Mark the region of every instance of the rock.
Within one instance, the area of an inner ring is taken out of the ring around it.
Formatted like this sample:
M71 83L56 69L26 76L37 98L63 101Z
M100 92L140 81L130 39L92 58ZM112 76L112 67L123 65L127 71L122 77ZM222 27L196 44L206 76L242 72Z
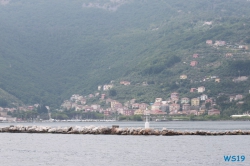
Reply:
M159 130L154 130L154 135L159 136L161 134Z
M3 127L2 130L2 132L9 132L9 127Z

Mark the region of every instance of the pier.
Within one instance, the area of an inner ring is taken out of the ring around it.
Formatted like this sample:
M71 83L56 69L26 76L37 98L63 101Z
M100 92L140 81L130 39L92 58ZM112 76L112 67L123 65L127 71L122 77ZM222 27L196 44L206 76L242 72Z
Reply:
M214 132L208 131L179 131L171 130L164 128L161 130L149 128L119 128L119 126L115 125L111 127L99 126L85 126L59 127L37 126L31 126L11 125L8 127L0 127L0 134L3 133L38 133L59 134L83 134L104 135L142 135L163 136L181 136L190 135L211 136L233 135L250 135L250 130L246 131L239 130L227 131L212 131Z

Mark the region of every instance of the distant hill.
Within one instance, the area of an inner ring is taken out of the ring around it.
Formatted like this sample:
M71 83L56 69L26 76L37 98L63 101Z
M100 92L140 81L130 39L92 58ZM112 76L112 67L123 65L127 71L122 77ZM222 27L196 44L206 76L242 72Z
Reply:
M233 91L232 87L231 78L238 76L240 71L242 75L249 76L249 70L241 69L242 63L247 66L249 57L248 50L242 50L224 47L216 48L206 45L206 40L222 40L234 46L249 45L250 41L250 10L249 12L250 2L246 0L234 0L230 1L214 0L167 1L157 0L153 1L147 0L120 0L116 1L106 0L79 0L75 1L55 0L51 1L47 0L42 1L24 0L11 0L7 1L0 1L0 88L16 97L26 104L42 103L55 107L74 93L87 94L96 90L98 85L108 84L111 80L128 80L132 82L133 92L130 87L116 86L117 98L124 100L135 97L142 101L149 102L156 96L166 96L172 91L177 91L188 96L189 88L200 85L199 81L206 76L218 75L222 81L218 85L211 82L205 83L210 89L209 93L213 96L224 89L229 93L245 93L249 87L245 81L238 90ZM189 64L194 53L200 54L197 67L191 68ZM237 55L235 59L225 59L224 56L227 52ZM183 81L178 78L185 73L189 78ZM150 85L146 88L139 86L142 82L146 82ZM223 88L230 86L230 89Z

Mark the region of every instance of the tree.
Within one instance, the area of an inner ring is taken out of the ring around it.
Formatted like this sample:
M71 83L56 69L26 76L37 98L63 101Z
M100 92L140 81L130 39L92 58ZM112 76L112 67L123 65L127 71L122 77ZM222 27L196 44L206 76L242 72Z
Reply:
M109 96L112 96L113 97L117 95L117 93L115 89L110 89L109 92Z

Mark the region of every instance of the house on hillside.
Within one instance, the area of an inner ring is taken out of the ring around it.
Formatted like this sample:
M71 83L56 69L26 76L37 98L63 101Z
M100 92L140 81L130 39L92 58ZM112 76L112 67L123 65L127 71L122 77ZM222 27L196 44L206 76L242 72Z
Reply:
M151 110L154 110L152 111L156 110L160 110L161 108L161 103L160 102L156 102L151 106Z
M167 113L163 111L159 110L152 110L151 109L150 114L155 115L166 115Z
M139 109L135 111L134 114L135 115L144 115L144 110L141 110Z
M183 98L181 98L181 104L188 104L190 101L190 99L185 97Z
M155 98L155 103L161 103L162 102L162 98Z
M189 111L190 109L190 104L183 104L182 107L182 111Z
M111 84L107 84L109 85L104 85L103 87L103 91L107 91L111 89L112 87L113 89L113 85Z
M233 82L238 82L245 81L249 78L246 76L240 76L242 77L235 78L234 77Z
M170 104L169 107L169 111L173 113L177 113L180 109L180 104L173 103L175 104Z
M213 102L213 100L214 99L210 98L205 100L205 104L208 103L210 103L212 106Z
M198 115L198 110L191 110L187 113L190 115Z
M216 78L215 81L215 82L220 83L220 78Z
M235 101L235 96L229 96L229 100L231 103L234 99Z
M191 88L190 91L191 93L196 92L197 92L197 89L195 88Z
M200 96L201 101L204 101L208 99L208 96L205 94L204 94Z
M216 43L213 45L218 46L225 46L226 42L225 41L221 41L219 40L214 42Z
M202 93L205 92L205 87L203 86L199 87L198 88L198 93Z
M187 79L187 75L180 75L180 79Z
M173 92L173 94L172 92L170 97L172 101L177 102L178 102L179 98L179 94L177 92Z
M104 100L106 96L106 94L101 94L101 99Z
M124 110L123 113L125 116L133 116L135 111L133 110Z
M139 103L133 103L132 105L132 109L138 109L140 105Z
M242 100L243 99L243 95L239 94L235 96L235 100Z
M211 45L213 44L213 41L211 40L206 40L206 44Z
M199 106L200 104L200 99L198 98L192 98L191 101L191 106Z
M199 54L193 54L193 58L198 58L199 56Z
M102 87L100 84L98 87L98 91L100 91Z
M147 110L146 109L149 105L145 103L141 103L140 105L139 103L139 109L143 110Z
M220 115L220 110L216 109L210 109L212 110L208 110L208 115Z
M190 64L190 66L194 67L197 66L198 62L196 61L191 61Z
M120 81L120 84L123 85L127 86L131 84L129 81Z
M225 57L228 58L234 57L233 56L233 54L231 53L226 53Z

